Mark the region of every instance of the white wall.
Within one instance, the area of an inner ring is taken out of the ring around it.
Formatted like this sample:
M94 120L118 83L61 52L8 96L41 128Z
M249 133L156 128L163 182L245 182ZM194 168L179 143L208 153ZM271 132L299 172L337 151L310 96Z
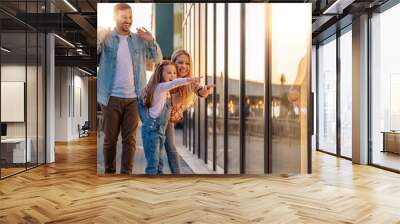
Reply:
M26 74L25 69L26 69L25 65L2 65L1 68L1 81L18 81L25 82L25 76ZM25 137L25 123L23 122L10 122L12 123L7 123L7 137ZM1 110L7 110L7 108L1 108ZM27 70L31 69L29 66Z
M3 64L1 67L1 82L22 82L26 83L26 106L22 106L22 113L26 113L26 121L20 122L6 122L7 126L7 138L25 138L25 134L29 140L32 154L32 161L35 162L38 157L40 163L44 163L44 157L45 143L44 136L45 132L44 127L45 123L44 112L44 98L45 100L44 91L44 76L41 66L37 67L31 65L25 66L25 64ZM0 110L13 113L11 108L4 107ZM22 89L22 95L24 92ZM2 97L8 97L3 95Z
M55 108L55 125L56 129L55 136L55 141L67 141L79 138L78 128L78 124L83 125L85 121L88 121L88 77L84 76L84 74L75 68L69 67L56 67L56 75Z
M9 64L11 65L1 65L1 81L11 81L26 82L25 78L26 74L26 68L29 76L31 74L36 74L36 67L30 66L25 67L25 65L15 65ZM7 122L7 137L25 137L25 122ZM28 88L27 91L27 100L28 104L36 99L36 89ZM31 113L27 113L27 117L28 121L36 120L36 114ZM7 110L7 108L1 108L1 110ZM32 84L36 85L36 81ZM31 85L32 80L29 80ZM27 105L30 106L37 106L35 105ZM33 125L29 125L28 128L32 126ZM30 92L31 89L34 92Z
M76 71L75 69L74 81L73 86L74 84L74 92L71 94L75 94L70 98L74 99L74 102L70 104L75 106L72 109L72 113L71 126L72 128L70 134L75 138L79 137L78 128L77 129L78 124L83 125L85 121L88 121L88 77L86 76L84 77L80 75L83 73L79 73L79 75L76 75Z
M66 141L68 138L68 128L67 121L68 121L67 117L69 116L68 111L68 106L69 108L68 102L69 98L68 93L69 84L68 67L56 67L55 70L55 141Z

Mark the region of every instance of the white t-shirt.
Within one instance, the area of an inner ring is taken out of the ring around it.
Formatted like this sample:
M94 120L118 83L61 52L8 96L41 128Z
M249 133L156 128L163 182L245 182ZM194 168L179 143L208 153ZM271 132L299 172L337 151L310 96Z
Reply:
M128 35L118 35L119 39L119 44L117 54L116 64L116 68L113 83L111 92L111 96L123 98L136 98L134 82L133 66L131 55L129 50L128 41Z
M153 95L153 98L151 106L149 109L149 115L153 118L158 118L160 115L166 102L167 97L170 97L169 92L171 90L177 87L185 85L191 82L191 78L178 78L172 81L160 83L156 85L155 91Z

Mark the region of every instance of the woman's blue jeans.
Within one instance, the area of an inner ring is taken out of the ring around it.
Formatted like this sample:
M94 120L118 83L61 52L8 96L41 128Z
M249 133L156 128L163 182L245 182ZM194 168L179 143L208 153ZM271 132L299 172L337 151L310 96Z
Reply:
M155 118L150 117L148 108L144 106L142 99L139 99L138 107L139 113L142 123L142 128L141 133L145 156L147 163L145 170L146 174L150 175L163 174L163 169L162 150L164 146L165 142L165 130L168 123L169 116L171 108L170 102L166 103L159 117Z
M172 174L180 174L180 161L179 156L177 152L175 140L175 127L174 123L168 123L165 134L166 135L165 144L165 148L169 166Z

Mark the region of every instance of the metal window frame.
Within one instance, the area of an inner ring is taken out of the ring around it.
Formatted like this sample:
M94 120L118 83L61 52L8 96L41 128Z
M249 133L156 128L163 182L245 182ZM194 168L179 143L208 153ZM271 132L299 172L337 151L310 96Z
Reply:
M265 56L264 89L264 174L272 173L272 134L271 111L272 97L271 68L271 52L268 51L271 49L271 39L269 35L271 32L271 27L268 20L265 24L265 45L264 54ZM246 173L246 147L245 142L246 136L244 112L244 108L246 92L245 57L245 47L246 35L244 31L246 15L245 8L245 3L241 3L241 7L240 11L241 21L240 27L241 35L240 48L242 52L240 59L240 90L239 97L240 113L239 124L240 130L239 134L240 142L240 174ZM228 4L224 2L224 62L223 99L221 98L224 107L223 116L223 151L224 175L229 173L228 126L228 111L226 110L229 96L228 51L228 21L229 13ZM214 4L213 11L213 28L212 40L214 44L213 53L213 72L212 74L213 84L217 85L216 70L216 45L217 3L207 3L205 10L206 10L205 27L206 36L204 45L207 47L208 43L208 4ZM197 149L199 159L201 154L200 145L201 140L200 131L200 115L195 120L195 116L190 111L187 123L189 127L189 152L191 147L191 141L193 140L193 154L195 154L196 147L195 140L191 138L192 130L194 138L197 128L198 136L198 145ZM213 154L212 166L214 171L216 171L217 165L217 159L216 108L217 94L212 94L212 101L213 107L212 116L213 142L212 146ZM191 4L189 11L186 13L187 17L183 21L188 21L189 31L185 40L190 43L186 47L191 49L191 42L196 40L192 39L189 16L194 16L194 14L202 9L190 11L194 4ZM204 162L208 164L208 116L206 115L204 120L205 124L205 137L204 141L206 148L204 154L205 155ZM308 173L311 173L311 132L309 132L308 141ZM205 68L208 76L208 49L206 47L205 54ZM201 103L199 99L194 112L200 113ZM314 106L313 104L314 100L310 100L308 107L311 111ZM264 15L267 19L269 9L266 7ZM205 99L204 104L206 109L210 99ZM200 34L196 34L195 28L194 38L198 37L200 42ZM317 131L316 136L318 146L318 125L316 125ZM314 95L310 92L307 98L311 99ZM194 55L197 56L196 47L194 47ZM316 94L316 104L318 104L318 94ZM312 80L310 77L309 81L311 89ZM318 124L318 105L317 107L317 123ZM316 56L318 62L318 46ZM316 70L318 79L318 66ZM317 88L316 92L318 92L318 80L317 82ZM307 124L312 125L313 121ZM206 77L206 82L208 82L208 77Z
M71 85L71 95L68 97L71 97L72 105L70 105L70 107L72 106L72 110L73 118L77 117L76 116L75 109L76 109L75 106L75 71L74 67L71 67L71 81L70 79Z
M205 65L204 71L205 77L205 83L207 86L208 82L208 33L208 3L204 3L205 5L205 16L204 20L205 26L205 32L204 45L205 53L204 51L205 57L205 61L204 65ZM204 100L204 106L206 114L205 113L204 122L204 146L205 144L204 160L205 164L208 164L208 113L207 115L208 107L208 98L207 96Z
M307 173L310 174L312 173L312 137L314 133L314 93L312 90L313 85L312 84L312 67L310 66L309 78L308 83L309 87L308 94L308 99L307 110L309 111L307 115L308 122L307 123L308 128L307 147ZM313 58L312 49L312 45L311 47L309 61L312 62L312 56Z
M44 148L45 146L44 155L44 164L48 163L47 162L47 144L48 146L47 139L47 105L48 107L47 102L47 75L48 77L47 68L47 45L48 43L47 38L48 34L46 31L44 34L44 91L44 116L44 137L43 135L44 141ZM47 5L50 3L45 2L45 11L47 14L49 6ZM42 79L43 77L43 69L42 71Z
M195 13L192 11L196 11L192 8L195 8L195 3L192 3L192 6L189 13L191 15L190 19L190 23L192 24L192 18L193 20L193 26L191 25L191 29L190 31L192 36L192 28L193 30L193 38L191 35L191 51L192 49L191 54L192 58L192 62L194 61L193 59L196 59L195 52L196 54L196 22ZM191 110L193 110L191 113L192 130L191 128L192 134L192 147L193 151L192 152L194 156L196 153L196 109L196 105L194 104L191 109ZM192 66L192 72L195 72L195 66Z
M184 111L183 114L183 144L187 149L188 145L188 141L187 128L188 124L187 117L187 111ZM187 49L187 44L188 40L187 35L187 29L186 14L186 4L184 4L184 9L183 16L184 16L182 24L183 32L183 41L184 39L183 48L186 49Z
M269 36L271 33L271 27L269 23L269 7L265 7L265 14L264 12L265 20L265 47L264 51L265 59L264 57L265 62L264 81L265 79L264 90L264 102L265 100L264 107L264 174L272 173L272 132L271 111L272 104L271 99L272 95L271 80L271 76L272 74L270 66L272 62L272 58L269 49L271 49L271 39Z
M47 104L47 84L46 80L47 76L47 33L38 31L24 22L25 28L25 33L19 33L21 34L25 34L25 72L24 95L24 105L25 141L25 169L11 174L6 176L2 176L2 168L0 165L0 181L35 168L45 164L47 164L47 128L47 110L46 112ZM28 163L27 161L28 157L27 153L28 123L27 100L27 86L28 80L27 76L28 70L27 68L28 64L28 27L33 30L36 34L36 99L36 138L37 142L36 155L36 163L28 167ZM39 81L38 83L39 72L38 68L39 64L39 32L44 34L43 38L44 48L44 56L43 54L45 66L42 72L42 77L44 74L44 97L43 101L45 110L44 111L44 120L41 122L44 122L44 137L43 135L44 143L44 155L42 155L44 158L44 163L39 163L39 98ZM2 56L0 53L0 81L1 83L2 71L1 73L2 61ZM27 16L27 4L25 4L25 20ZM0 30L0 47L2 44L2 33ZM36 9L38 13L38 5L39 1L36 1ZM0 159L2 150L0 143ZM0 94L0 103L1 101L1 92ZM0 117L0 123L2 123L1 120L1 114ZM47 12L47 7L45 8L46 12ZM1 111L1 105L0 108Z
M216 11L217 6L216 3L211 3L214 4L213 9L213 76L214 92L215 92L212 96L213 102L213 170L216 171L217 161L217 155L216 148L217 144L216 143L217 139L216 132L216 121L217 123L216 116L216 99L217 101L216 95L216 87L217 83L216 76L216 30L217 20L216 15L217 9Z
M188 146L189 144L188 150L191 151L192 149L192 126L191 128L192 124L191 120L192 118L192 113L190 109L188 112ZM192 41L191 34L191 14L190 16L191 6L187 15L187 19L188 35L188 49L187 49L190 53Z
M193 28L193 38L191 42L191 49L193 49L193 52L191 52L192 56L194 56L194 59L196 59L196 26L195 3L192 3L192 7L190 9L190 14L191 16L190 23L192 23L192 19L193 21L193 26L191 25L191 29L190 31L191 33ZM196 105L194 105L192 109L193 109L193 112L191 113L192 131L193 134L191 135L193 136L192 143L193 155L197 154L196 153L196 109ZM194 68L192 66L192 73Z
M341 81L341 72L340 55L340 51L341 39L340 41L341 34L341 30L337 30L336 33L336 153L340 158L341 154L341 106L340 108L341 100L341 87L340 89Z
M240 49L241 49L239 70L240 70L239 105L240 109L239 116L239 132L240 144L239 148L240 154L240 174L244 174L246 171L246 152L245 135L246 131L245 120L245 105L246 87L245 82L246 82L245 78L246 58L245 53L246 55L246 37L245 33L246 25L246 11L245 4L241 2L240 7L240 16L241 20L240 25Z
M373 165L373 144L372 137L373 139L372 128L372 63L371 65L372 57L372 14L370 11L368 14L368 19L367 24L368 22L367 41L368 48L367 59L368 68L367 71L367 81L368 85L367 90L368 94L367 98L367 109L368 107L367 116L368 121L367 128L367 132L368 138L367 136L368 146L367 161L369 165Z
M36 143L37 147L36 148L37 152L36 155L36 166L40 165L39 164L39 68L38 70L39 64L39 34L40 33L36 32L36 47L37 45L36 52L36 75L36 105L37 103L36 112ZM38 4L36 5L37 9L36 9L38 13L39 11Z
M346 26L341 28L337 26L337 31L332 35L320 41L316 46L316 94L316 114L316 123L317 121L316 128L316 151L324 153L341 158L352 161L352 158L342 155L341 144L341 110L340 106L341 102L341 90L340 86L341 82L341 66L340 49L341 39L340 41L341 36L345 34L346 32L350 32L351 30L347 30L353 24L351 23ZM320 62L319 53L319 44L326 41L328 42L332 41L336 41L336 46L335 51L336 55L335 59L336 67L336 116L335 120L336 122L336 148L335 153L330 152L323 149L320 149L319 144L319 114L320 110L319 105L319 91L320 84L319 75L319 66ZM328 41L331 37L332 39L333 40ZM334 36L335 34L335 38L332 38Z
M373 142L372 119L372 114L373 116L372 109L373 105L372 98L373 91L372 84L372 55L373 51L372 44L373 39L372 36L372 25L373 13L382 13L386 11L400 3L400 0L389 0L382 5L376 9L372 11L368 11L367 40L368 51L367 56L367 62L368 70L367 68L368 96L367 104L368 110L367 114L368 120L367 128L368 130L368 159L368 165L388 171L396 173L400 173L400 170L377 164L373 162Z
M197 29L195 29L195 32L198 31L197 40L195 47L195 49L197 45L197 50L195 56L197 56L196 62L197 62L198 77L202 76L201 75L201 47L201 12L200 7L201 7L200 3L196 3L195 8L195 14L199 13L198 14L197 19ZM198 145L197 152L198 159L202 158L201 157L200 155L201 153L201 147L202 147L200 143L201 141L201 124L200 126L201 120L201 104L200 100L201 101L199 97L197 97L197 122L196 120L197 126L197 141Z
M228 174L228 169L229 163L228 158L229 154L228 149L228 112L227 108L228 104L228 98L229 90L228 92L229 85L228 62L229 64L228 57L228 15L229 17L228 3L223 3L224 5L224 77L224 81L223 79L224 85L224 89L223 87L224 95L223 101L224 109L223 113L224 115L224 119L223 117L224 122L223 126L224 134L223 132L224 139L224 143L223 147L224 151L224 174Z
M1 90L2 74L2 54L0 50L0 125L2 124L1 119ZM0 48L2 45L2 31L1 33L2 27L2 23L0 23ZM0 181L2 178L2 170L1 161L0 164ZM2 144L0 144L0 160L2 157L1 158L2 153Z
M316 57L316 73L315 78L316 76L316 83L315 81L316 86L315 93L315 104L316 110L315 108L316 113L315 115L316 119L316 123L315 128L316 128L315 132L316 140L316 149L318 152L319 146L319 113L320 109L318 105L319 103L319 63L319 44L317 44L315 50L316 48L316 53L315 51Z
M24 23L26 24L25 27L25 75L24 94L24 113L25 133L25 170L27 170L27 161L28 157L27 152L27 134L28 130L27 125L28 127L27 112L27 84L28 80L27 76L28 70L28 32L28 24ZM25 2L25 21L27 21L27 2Z
M197 154L196 153L197 148L196 147L196 107L194 107L193 110L192 116L191 120L193 128L192 127L193 137L192 142L193 146L192 144L193 150L193 155Z

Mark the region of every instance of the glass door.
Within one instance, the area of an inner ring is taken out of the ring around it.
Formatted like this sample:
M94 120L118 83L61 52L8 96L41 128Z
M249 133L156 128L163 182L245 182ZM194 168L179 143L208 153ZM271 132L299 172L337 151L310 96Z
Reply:
M337 146L337 112L336 104L337 90L336 85L337 81L336 62L336 34L324 42L319 45L317 55L318 53L318 71L317 104L318 108L317 113L318 118L317 125L317 149L323 151L334 154L336 154Z
M352 158L352 36L351 25L345 29L341 32L340 41L340 156L348 158Z

